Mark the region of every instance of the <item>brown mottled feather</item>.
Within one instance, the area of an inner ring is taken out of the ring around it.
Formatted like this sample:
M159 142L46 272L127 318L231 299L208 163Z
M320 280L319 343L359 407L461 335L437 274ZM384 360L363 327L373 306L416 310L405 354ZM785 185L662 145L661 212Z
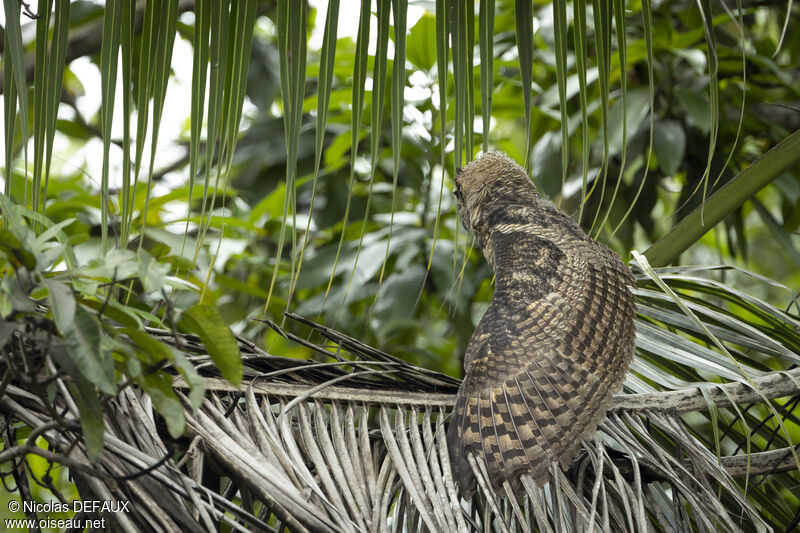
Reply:
M472 163L456 176L456 196L465 227L475 233L497 278L493 300L472 336L465 357L465 374L448 432L448 442L454 474L465 497L474 490L475 482L466 454L472 452L484 460L492 486L499 487L506 479L514 485L525 472L541 485L549 479L549 464L557 462L566 469L583 439L590 437L606 414L612 393L619 390L633 356L635 303L628 286L634 283L631 273L614 252L589 238L575 222L539 196L523 169L503 154L489 153Z

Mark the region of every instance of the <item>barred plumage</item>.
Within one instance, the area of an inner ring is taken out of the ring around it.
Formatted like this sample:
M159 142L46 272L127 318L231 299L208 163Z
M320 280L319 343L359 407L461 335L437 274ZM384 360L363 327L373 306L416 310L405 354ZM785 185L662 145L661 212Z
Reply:
M448 443L453 471L463 495L470 495L476 483L466 457L471 450L484 459L492 486L499 487L506 479L514 485L525 472L541 485L549 479L549 465L556 462L566 469L584 438L590 437L605 416L613 392L620 389L633 355L635 332L635 301L628 287L635 280L617 254L588 237L574 221L539 196L525 171L507 156L491 152L466 166L455 178L455 194L466 229L474 231L495 274L494 298L471 338L465 357L465 376L448 430Z

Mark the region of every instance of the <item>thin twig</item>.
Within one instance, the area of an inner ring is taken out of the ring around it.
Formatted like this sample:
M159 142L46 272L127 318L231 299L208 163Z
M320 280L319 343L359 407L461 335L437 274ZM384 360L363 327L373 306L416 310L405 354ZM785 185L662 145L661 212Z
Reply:
M35 13L31 10L30 5L22 0L18 0L23 9L23 14L31 19L37 19L41 16L39 13Z

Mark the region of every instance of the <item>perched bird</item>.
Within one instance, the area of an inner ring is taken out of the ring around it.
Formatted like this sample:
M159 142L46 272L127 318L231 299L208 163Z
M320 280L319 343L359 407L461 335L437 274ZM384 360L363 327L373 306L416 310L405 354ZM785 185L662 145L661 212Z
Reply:
M476 481L466 456L470 453L484 461L492 487L498 488L507 480L517 489L520 475L528 474L540 485L550 480L549 465L557 462L566 470L584 438L590 438L606 415L613 393L620 390L635 349L635 301L629 288L635 278L617 254L587 236L579 225L549 202L541 198L523 168L502 153L487 153L456 173L454 192L465 228L474 232L495 275L495 289L492 301L469 341L464 360L465 374L446 436L453 470L464 498L473 493Z

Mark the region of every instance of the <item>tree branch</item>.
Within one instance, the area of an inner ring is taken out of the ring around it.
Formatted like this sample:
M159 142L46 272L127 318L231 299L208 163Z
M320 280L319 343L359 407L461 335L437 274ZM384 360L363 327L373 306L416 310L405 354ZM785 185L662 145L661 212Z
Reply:
M731 399L738 404L743 403L763 401L763 397L771 399L792 395L799 391L800 375L800 367L791 370L774 372L752 380L763 396L746 383L708 384L689 389L643 394L621 394L614 397L611 409L635 411L647 409L666 410L682 413L706 409L708 404L701 389L705 389L706 395L717 407L726 407L731 405Z
M620 394L613 397L611 410L643 411L647 409L672 411L682 413L706 409L708 405L701 389L705 389L706 395L718 407L730 406L732 399L736 404L764 400L750 385L742 383L714 384L708 383L689 389L642 394ZM403 406L434 407L451 407L455 405L455 394L423 393L337 386L333 385L312 393L309 397L326 401L352 401L374 405L387 404ZM255 394L294 397L304 395L317 386L255 380L251 383L243 383L239 389L220 378L205 378L207 390L230 392L244 392L251 386ZM776 372L752 380L764 396L771 399L792 395L800 390L797 385L800 381L800 368L787 371ZM177 378L172 385L176 388L184 390L190 388L182 378Z
M797 466L792 449L787 447L782 449L752 453L748 455L725 456L721 458L722 465L732 477L739 477L770 474L787 471L795 470Z

